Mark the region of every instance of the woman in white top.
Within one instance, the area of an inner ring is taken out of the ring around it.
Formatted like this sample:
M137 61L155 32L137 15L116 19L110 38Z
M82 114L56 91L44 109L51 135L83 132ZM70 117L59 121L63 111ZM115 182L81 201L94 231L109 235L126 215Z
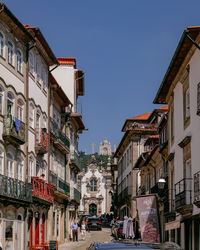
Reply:
M86 234L86 224L84 220L83 219L81 226L81 234L83 238L81 239L85 240Z

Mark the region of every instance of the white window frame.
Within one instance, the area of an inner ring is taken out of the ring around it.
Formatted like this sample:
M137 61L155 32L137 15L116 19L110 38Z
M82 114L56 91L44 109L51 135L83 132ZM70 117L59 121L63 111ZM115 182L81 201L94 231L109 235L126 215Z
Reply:
M23 116L24 104L22 100L20 99L18 99L17 102L17 118L21 121L23 121ZM20 102L21 104L22 105L19 104Z
M17 169L16 178L21 181L24 181L24 162L22 158L18 158L17 163Z
M29 54L29 70L32 75L34 75L35 67L35 58L33 53L31 51Z
M31 101L29 104L29 126L33 128L34 128L34 116L35 108L33 103Z
M0 84L0 114L3 114L3 108L4 94L4 90L2 86Z
M13 93L9 91L7 94L7 113L10 114L14 114L14 97ZM12 105L11 106L10 112L9 113L8 106L8 105L9 101ZM12 95L12 97L13 98L9 97L9 93L11 97Z
M4 36L1 31L0 33L0 56L4 57L4 49L5 47Z
M10 152L8 152L7 155L7 176L11 178L14 178L14 157L12 153Z
M21 73L22 73L22 53L18 48L16 52L17 58L17 71Z
M12 65L13 67L14 63L14 46L12 42L10 41L8 41L8 63Z
M0 147L0 174L3 175L4 175L4 152Z

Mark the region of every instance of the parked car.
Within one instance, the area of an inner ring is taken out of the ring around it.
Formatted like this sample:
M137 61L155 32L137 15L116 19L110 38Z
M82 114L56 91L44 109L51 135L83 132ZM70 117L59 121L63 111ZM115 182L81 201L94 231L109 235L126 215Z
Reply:
M100 218L96 217L88 217L86 221L87 223L87 229L88 231L93 230L102 230L102 224Z
M181 250L182 248L178 245L175 243L171 242L167 242L159 244L148 244L140 242L132 241L128 240L128 241L123 240L121 243L120 241L109 243L101 243L95 242L90 245L91 246L86 249L89 250L124 250L128 249L135 250L133 249L143 250L151 249L170 250Z
M86 221L88 217L92 217L91 216L90 214L83 214L79 215L79 217L78 226L80 227L83 220L85 220Z

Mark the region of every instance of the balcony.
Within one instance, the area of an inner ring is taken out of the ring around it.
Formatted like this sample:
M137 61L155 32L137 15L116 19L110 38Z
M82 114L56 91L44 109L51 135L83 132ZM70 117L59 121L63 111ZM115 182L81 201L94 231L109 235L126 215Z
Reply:
M44 180L37 177L32 177L33 196L36 198L40 198L38 199L45 201L49 203L53 203L54 199L53 196L54 186L50 184L46 183L45 182Z
M35 148L36 154L44 154L48 152L49 142L49 137L47 131L46 133L46 128L42 128L38 134L36 131L36 141Z
M71 201L75 201L76 203L80 204L81 197L81 193L75 188L72 188L70 191L70 197Z
M11 115L6 115L5 117L4 115L3 135L2 135L4 140L9 143L16 145L23 145L25 142L25 123L24 123Z
M4 199L5 196L5 200L14 199L18 201L27 202L32 202L32 185L29 183L25 183L22 181L2 175L0 175L0 193L1 199Z
M71 167L78 171L78 173L81 169L81 163L79 157L79 155L74 151L76 150L72 151L71 150L71 155L70 159L71 163L70 162Z
M60 178L54 173L51 170L50 172L49 181L55 188L54 193L58 196L62 197L63 198L67 198L65 197L70 195L70 185L66 182Z
M198 207L200 208L200 171L198 171L198 172L194 174L194 204Z
M54 143L54 145L58 148L64 153L69 153L70 149L69 151L70 145L70 141L68 137L63 133L62 132L58 127L58 126L54 120L52 119L51 118L50 125L51 139Z
M193 207L192 204L192 178L185 178L175 184L175 210L185 216L191 215Z

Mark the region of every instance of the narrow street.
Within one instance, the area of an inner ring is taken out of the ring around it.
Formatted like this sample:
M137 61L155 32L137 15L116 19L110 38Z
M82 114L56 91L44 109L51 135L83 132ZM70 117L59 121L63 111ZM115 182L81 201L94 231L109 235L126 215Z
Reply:
M79 233L79 241L77 242L70 242L66 244L59 247L58 250L76 250L76 249L80 250L84 250L88 247L89 247L91 243L96 241L99 242L109 242L113 239L112 238L110 235L110 228L103 228L102 231L91 231L88 233L87 231L87 235L85 241L81 240L81 236Z

